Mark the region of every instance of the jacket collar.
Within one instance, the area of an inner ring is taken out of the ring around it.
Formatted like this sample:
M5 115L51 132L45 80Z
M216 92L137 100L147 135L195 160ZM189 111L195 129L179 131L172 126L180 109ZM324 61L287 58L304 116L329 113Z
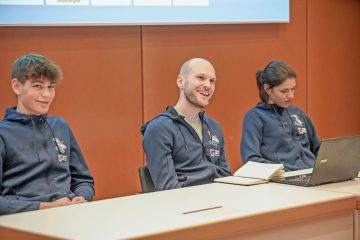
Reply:
M264 109L265 110L269 110L277 113L281 116L284 111L286 109L276 104L270 104L262 103L258 103L256 106L256 108Z
M46 121L47 119L47 114L39 115L26 115L16 111L16 107L14 107L6 109L5 113L4 120L16 122L19 122L23 124L40 123L42 123Z

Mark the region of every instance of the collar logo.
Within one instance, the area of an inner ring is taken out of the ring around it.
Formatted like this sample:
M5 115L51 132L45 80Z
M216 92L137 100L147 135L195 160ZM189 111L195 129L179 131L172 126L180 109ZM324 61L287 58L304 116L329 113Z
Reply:
M57 138L53 138L53 141L56 142L57 148L57 149L59 152L64 154L67 147L64 143L65 142Z
M291 117L293 122L295 126L302 127L303 127L303 123L300 118L297 114L292 114Z

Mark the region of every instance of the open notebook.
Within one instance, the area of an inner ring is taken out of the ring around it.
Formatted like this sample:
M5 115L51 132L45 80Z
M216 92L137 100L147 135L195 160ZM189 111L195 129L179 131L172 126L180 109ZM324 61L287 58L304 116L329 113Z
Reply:
M272 179L283 179L284 168L283 164L273 164L261 163L249 161L236 171L233 176L224 177L222 178L218 178L214 180L216 182L233 184L246 185L251 185L269 182L271 178Z

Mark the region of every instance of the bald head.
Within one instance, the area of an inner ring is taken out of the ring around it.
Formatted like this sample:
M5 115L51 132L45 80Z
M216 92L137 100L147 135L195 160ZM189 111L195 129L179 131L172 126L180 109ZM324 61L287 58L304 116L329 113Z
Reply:
M179 74L185 78L187 78L191 72L191 69L192 71L194 65L196 65L196 63L205 63L205 62L211 65L212 67L212 65L208 60L201 58L194 58L187 60L182 66L180 69Z
M195 109L197 113L202 108L206 107L215 90L215 86L216 76L214 68L212 64L207 60L200 58L194 58L185 62L182 66L180 70L179 74L177 78L177 85L180 91L180 95L179 100L176 106L180 109L180 112L183 112L187 109Z

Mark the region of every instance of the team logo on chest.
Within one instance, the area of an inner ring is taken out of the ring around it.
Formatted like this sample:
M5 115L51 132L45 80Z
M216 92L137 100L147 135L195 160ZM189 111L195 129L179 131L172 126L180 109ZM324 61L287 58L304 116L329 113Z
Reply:
M209 143L210 144L216 148L218 146L219 142L219 140L217 136L215 135L213 135L209 132L211 131L207 131L209 135L210 138ZM215 149L209 149L210 156L212 157L216 157L220 156L220 151Z
M57 138L53 138L53 140L56 144L56 148L61 154L58 155L58 160L59 162L66 161L67 161L67 155L62 155L64 154L67 147L64 143L65 142Z
M292 114L291 117L293 122L295 126L299 127L303 127L303 123L300 118L297 114Z
M295 127L297 128L299 134L302 134L307 133L307 129L305 128L303 123L300 118L297 114L292 114L291 117Z
M208 133L210 137L209 143L214 146L215 146L216 148L219 143L218 137L216 135L212 135L209 130Z
M211 157L216 157L220 156L220 151L219 150L211 149L210 148L210 153Z

